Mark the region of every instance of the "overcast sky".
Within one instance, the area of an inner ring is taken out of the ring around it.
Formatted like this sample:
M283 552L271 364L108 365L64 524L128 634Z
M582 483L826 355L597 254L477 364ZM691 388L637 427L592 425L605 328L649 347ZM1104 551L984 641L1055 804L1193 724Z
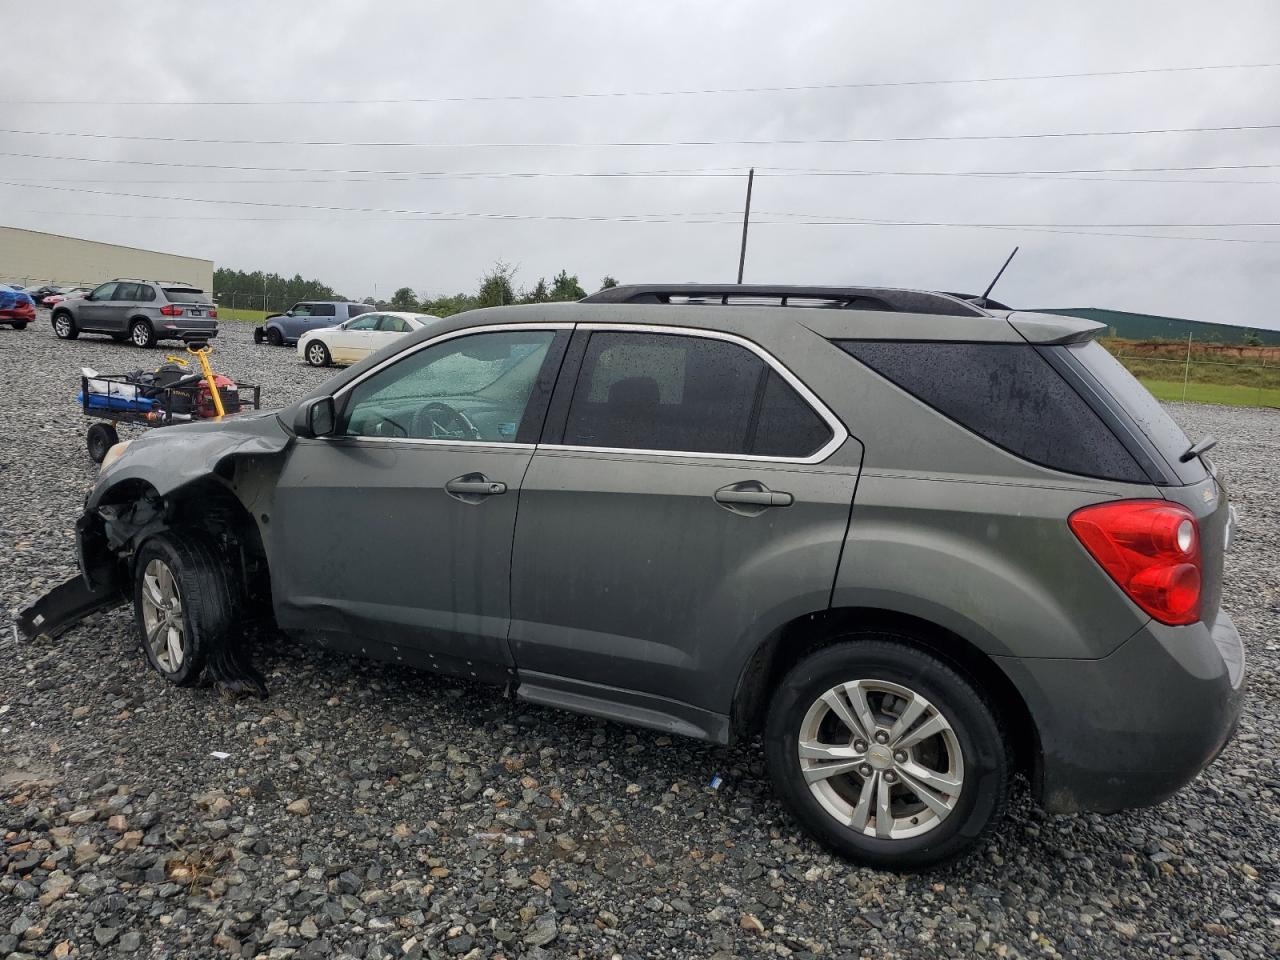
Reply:
M521 286L567 267L590 292L607 273L625 281L727 281L736 271L745 168L759 167L745 279L754 282L878 284L979 292L1015 243L1023 248L994 295L1017 306L1096 306L1280 328L1280 227L1106 227L1112 233L1272 240L1255 243L1084 236L1043 231L1088 229L1063 225L1280 222L1280 129L1097 137L822 144L821 139L1002 135L1280 123L1280 69L1243 69L986 83L884 86L804 91L419 103L200 105L21 104L21 100L165 101L461 98L965 79L1230 64L1280 63L1280 6L1267 0L1219 5L1191 2L1017 4L986 2L629 3L117 2L73 1L20 7L0 67L0 115L4 130L246 140L414 141L455 146L320 146L166 142L0 133L0 223L214 259L217 265L316 277L357 298L407 285L430 296L470 289L496 259L516 265ZM1201 181L1174 183L1025 178L794 175L802 169L913 172L1076 170L1277 164L1270 169L1095 174L1091 176ZM678 177L424 178L421 172L605 173L697 170ZM841 219L1044 225L1009 229L836 224ZM662 221L442 219L423 212L593 218L640 216ZM807 143L620 146L582 144L688 141L803 140ZM315 171L407 171L409 178ZM11 153L146 163L20 158ZM73 190L144 194L165 199L107 196ZM179 201L170 197L243 201L238 204ZM327 211L316 206L411 213Z

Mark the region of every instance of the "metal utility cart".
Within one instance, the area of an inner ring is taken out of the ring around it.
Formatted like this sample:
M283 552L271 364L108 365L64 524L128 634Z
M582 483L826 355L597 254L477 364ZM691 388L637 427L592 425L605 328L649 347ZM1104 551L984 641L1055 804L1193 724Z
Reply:
M124 423L147 427L162 427L235 413L245 408L260 409L260 386L215 374L207 360L211 349L204 341L190 341L185 351L198 359L200 372L190 372L168 383L154 383L154 375L124 374L82 374L79 398L84 416L95 421L87 430L86 438L89 455L95 463L101 463L110 447L119 441L116 425ZM189 361L168 355L165 359L185 368Z

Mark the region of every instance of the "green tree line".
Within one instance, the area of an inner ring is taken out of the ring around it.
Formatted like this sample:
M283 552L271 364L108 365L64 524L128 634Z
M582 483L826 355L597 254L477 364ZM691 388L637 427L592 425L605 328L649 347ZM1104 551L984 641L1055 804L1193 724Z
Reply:
M492 306L580 300L587 295L576 276L562 270L548 281L541 277L530 287L517 288L515 281L516 268L499 261L481 278L475 291L434 296L416 293L411 287L405 286L397 289L388 301L366 296L362 301L380 308L447 316L475 308ZM344 300L348 298L320 280L306 280L296 273L292 280L273 273L218 268L214 275L214 292L220 304L227 307L282 312L300 300ZM616 286L619 282L609 275L600 282L600 289Z

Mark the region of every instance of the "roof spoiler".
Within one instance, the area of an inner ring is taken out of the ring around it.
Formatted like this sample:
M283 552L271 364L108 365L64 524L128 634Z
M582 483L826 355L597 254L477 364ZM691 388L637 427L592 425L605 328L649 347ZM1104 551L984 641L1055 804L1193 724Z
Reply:
M1016 311L1007 316L1007 321L1024 339L1033 344L1067 344L1085 342L1093 339L1108 328L1104 324L1072 316Z

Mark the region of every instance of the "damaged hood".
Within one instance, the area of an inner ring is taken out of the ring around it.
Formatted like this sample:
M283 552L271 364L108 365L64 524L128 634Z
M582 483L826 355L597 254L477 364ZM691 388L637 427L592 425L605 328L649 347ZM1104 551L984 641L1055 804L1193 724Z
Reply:
M284 451L294 439L273 411L236 415L222 419L154 429L131 441L126 452L101 473L86 502L86 509L94 509L105 492L122 482L137 480L149 484L162 496L189 483L218 473L232 457L272 455Z

